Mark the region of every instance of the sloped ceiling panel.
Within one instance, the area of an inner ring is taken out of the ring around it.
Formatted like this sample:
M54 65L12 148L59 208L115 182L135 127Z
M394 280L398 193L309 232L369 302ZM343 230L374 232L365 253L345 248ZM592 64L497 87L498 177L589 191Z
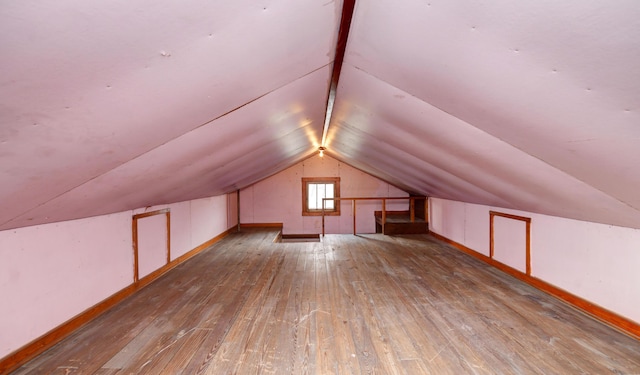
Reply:
M222 193L264 177L313 153L320 137L342 2L325 3L309 0L271 1L114 1L110 2L65 0L47 3L15 2L0 6L0 203L0 229L111 212L123 209Z
M492 2L393 0L363 1L357 3L338 92L330 146L338 158L345 158L373 173L377 167L390 174L395 182L404 182L417 192L441 197L640 228L640 195L636 194L640 183L640 69L640 4L632 1ZM358 138L359 142L347 142L347 138Z
M233 191L286 168L314 152L320 141L342 6L342 1L284 0L193 1L91 1L63 0L49 3L11 2L0 8L0 230L201 197ZM640 228L640 125L640 5L637 1L571 0L561 1L363 0L357 1L327 140L330 155L414 193Z
M119 212L127 209L180 201L232 191L251 184L300 160L309 153L309 145L318 144L321 136L326 97L326 87L330 73L330 67L324 67L276 91L270 93L221 118L201 126L99 176L37 207L38 216L28 212L9 222L7 226L26 226L42 220L58 220L91 216L97 207L110 212Z

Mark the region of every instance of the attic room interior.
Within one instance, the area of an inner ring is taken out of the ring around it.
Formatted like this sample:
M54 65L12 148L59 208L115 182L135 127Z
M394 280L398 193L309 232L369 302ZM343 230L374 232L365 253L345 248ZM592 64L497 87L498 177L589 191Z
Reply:
M502 1L380 0L92 1L64 0L53 2L4 2L0 15L0 374L117 374L324 373L443 374L640 373L640 45L640 3L629 0Z

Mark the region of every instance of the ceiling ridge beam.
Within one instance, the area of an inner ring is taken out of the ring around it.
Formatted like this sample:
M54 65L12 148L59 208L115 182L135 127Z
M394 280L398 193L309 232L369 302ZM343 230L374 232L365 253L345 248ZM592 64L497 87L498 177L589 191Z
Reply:
M326 111L321 144L322 148L326 146L326 142L328 130L333 110L338 82L342 68L345 53L356 0L344 0L343 4L342 13L336 46L334 61L328 96L327 101Z

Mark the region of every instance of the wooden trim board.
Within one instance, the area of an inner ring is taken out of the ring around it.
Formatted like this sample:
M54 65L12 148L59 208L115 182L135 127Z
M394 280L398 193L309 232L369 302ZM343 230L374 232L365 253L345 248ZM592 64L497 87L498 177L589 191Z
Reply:
M233 226L224 232L198 246L136 282L128 286L93 306L87 309L41 336L5 357L0 359L0 374L9 373L53 346L84 325L107 311L129 296L146 286L150 284L167 272L201 252L228 235L237 232L237 227Z
M283 223L241 223L240 225L240 229L253 228L278 228L282 229L283 227Z
M144 218L163 214L165 215L167 236L166 262L164 266L152 273L156 273L171 263L170 233L170 208L163 209L139 214L132 215L132 235L134 258L134 269L133 282L135 283L139 281L139 253L138 230L138 220Z
M431 231L430 235L456 248L461 251L478 259L536 288L565 302L575 308L616 329L637 339L640 339L640 324L624 317L571 293L530 275L526 274L475 251L463 245Z
M340 193L340 177L301 177L302 197L302 216L341 216ZM307 200L308 196L308 188L310 184L333 184L334 188L334 193L332 198L326 198L322 199L322 206L324 206L326 200L333 200L334 204L334 209L309 209ZM335 200L339 201L336 204Z
M494 259L494 228L495 230L494 221L494 217L496 216L524 222L526 223L526 250L525 259L526 274L531 276L531 218L509 214L495 211L490 211L490 258Z

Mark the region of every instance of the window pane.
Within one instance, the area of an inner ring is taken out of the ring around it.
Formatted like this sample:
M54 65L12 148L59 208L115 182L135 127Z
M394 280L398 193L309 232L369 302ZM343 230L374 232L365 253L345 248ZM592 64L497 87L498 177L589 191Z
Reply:
M325 184L325 198L334 198L334 184L328 183L330 184ZM325 200L325 208L331 210L333 210L335 201L331 200L327 200L326 202Z
M308 205L309 209L317 209L317 189L316 184L309 183L307 188L308 194Z
M307 186L307 195L308 208L311 210L322 210L323 198L334 198L334 192L335 184L331 183L309 183ZM326 210L334 210L335 206L335 202L331 200L324 202Z
M317 203L317 207L318 209L322 209L322 205L323 203L322 198L326 197L325 196L325 188L324 184L317 184L318 191L317 198L318 196Z
M340 214L340 203L333 200L326 200L323 202L323 199L328 199L337 198L340 196L339 187L340 177L329 177L323 178L317 177L307 178L303 177L302 180L303 193L304 193L302 213L303 216L309 216L320 215L323 208L323 204L327 215L334 215L336 216Z

